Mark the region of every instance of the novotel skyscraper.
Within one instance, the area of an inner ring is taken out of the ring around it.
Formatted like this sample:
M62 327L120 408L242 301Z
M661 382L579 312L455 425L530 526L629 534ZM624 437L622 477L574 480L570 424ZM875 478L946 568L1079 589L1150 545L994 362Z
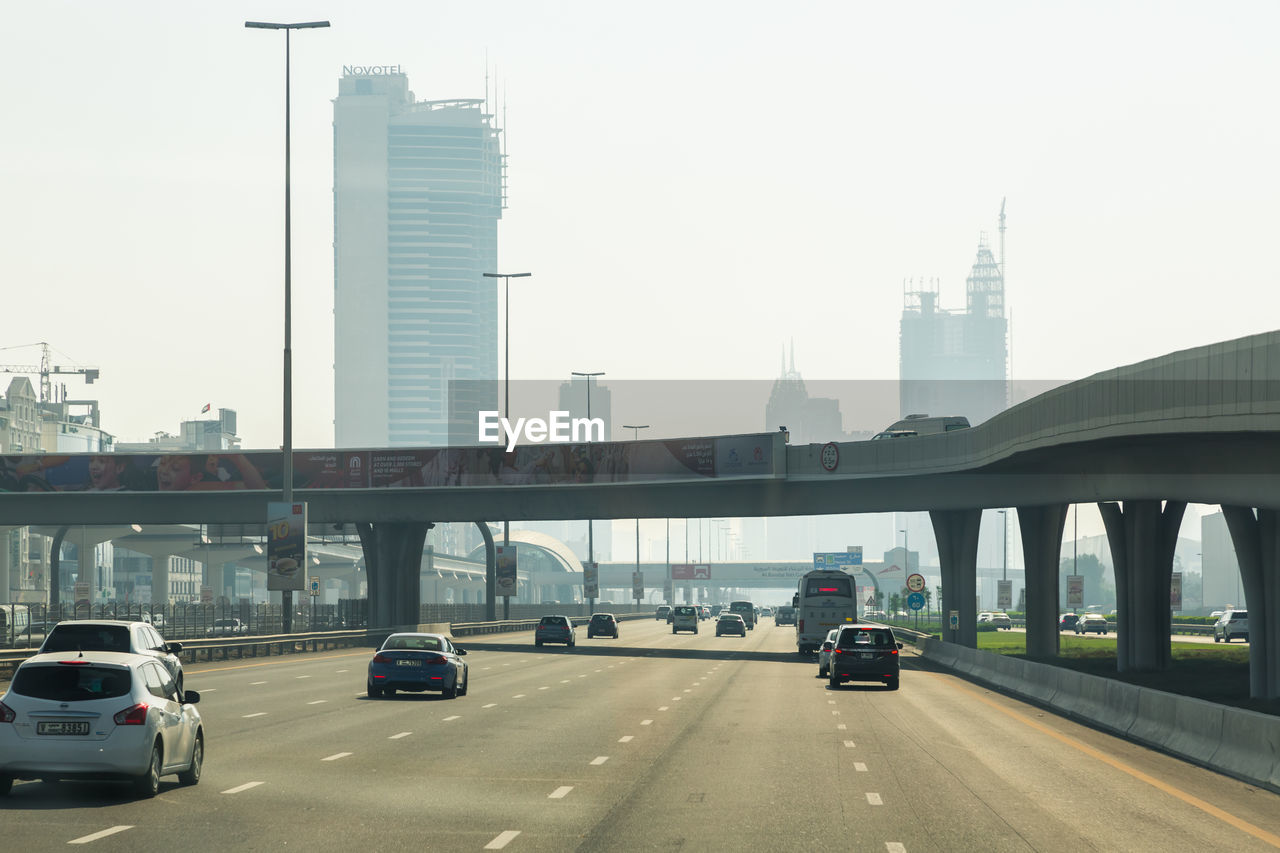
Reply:
M505 160L500 133L484 99L417 101L400 66L345 66L334 105L335 441L337 447L427 446L448 444L451 379L497 380L497 280L482 275L497 268L497 225L505 205ZM452 401L454 410L497 409L497 382L465 384L486 399Z

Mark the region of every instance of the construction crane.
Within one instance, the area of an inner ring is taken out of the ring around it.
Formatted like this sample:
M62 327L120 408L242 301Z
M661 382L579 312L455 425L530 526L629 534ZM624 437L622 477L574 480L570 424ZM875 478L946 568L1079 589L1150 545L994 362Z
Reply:
M20 374L40 375L40 403L52 402L52 390L51 375L60 374L82 374L87 384L91 384L99 378L100 372L97 368L51 365L51 349L47 341L18 347L0 348L0 351L35 346L43 348L40 365L8 365L0 364L0 372Z

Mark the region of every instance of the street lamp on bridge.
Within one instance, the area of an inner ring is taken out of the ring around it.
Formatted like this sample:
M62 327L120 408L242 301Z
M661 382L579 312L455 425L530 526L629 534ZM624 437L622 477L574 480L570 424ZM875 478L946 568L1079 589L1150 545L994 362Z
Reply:
M592 378L602 376L605 372L581 372L571 371L571 375L586 378L586 397L587 421L591 420L590 396L591 382ZM589 517L588 522L588 564L594 564L593 538L593 520ZM594 599L588 599L588 610L594 613ZM588 425L587 434L587 443L590 444L592 432ZM589 460L592 475L594 476L594 461Z

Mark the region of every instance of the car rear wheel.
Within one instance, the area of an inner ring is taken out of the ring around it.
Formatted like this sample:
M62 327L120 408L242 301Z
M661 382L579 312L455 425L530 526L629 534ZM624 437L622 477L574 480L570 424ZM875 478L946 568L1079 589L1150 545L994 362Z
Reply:
M833 671L829 671L829 688L834 689L839 688L842 682L838 679Z
M535 645L536 647L540 647L544 644L542 640L535 640Z
M13 780L12 777L6 776L0 776L0 796L7 796L11 789Z
M456 674L454 681L442 692L445 699L455 699L458 695L458 682Z
M893 677L895 678L885 680L886 687L890 690L899 690L899 677Z
M189 768L179 773L179 781L184 785L195 785L199 782L202 770L204 748L202 730L198 730L193 747L191 761Z
M152 747L148 769L138 776L134 778L133 783L136 795L143 798L152 798L157 794L161 767L162 754L160 744L157 740Z
M469 688L469 673L464 677L461 688L458 692L458 696L466 696Z

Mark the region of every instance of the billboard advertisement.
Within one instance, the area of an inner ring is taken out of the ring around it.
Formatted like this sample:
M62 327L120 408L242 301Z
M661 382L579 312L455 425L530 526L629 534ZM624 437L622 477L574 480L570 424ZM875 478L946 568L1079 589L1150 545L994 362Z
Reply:
M306 533L307 517L305 502L268 502L267 543L268 570L267 575L267 591L286 590L299 591L305 589L306 545Z

